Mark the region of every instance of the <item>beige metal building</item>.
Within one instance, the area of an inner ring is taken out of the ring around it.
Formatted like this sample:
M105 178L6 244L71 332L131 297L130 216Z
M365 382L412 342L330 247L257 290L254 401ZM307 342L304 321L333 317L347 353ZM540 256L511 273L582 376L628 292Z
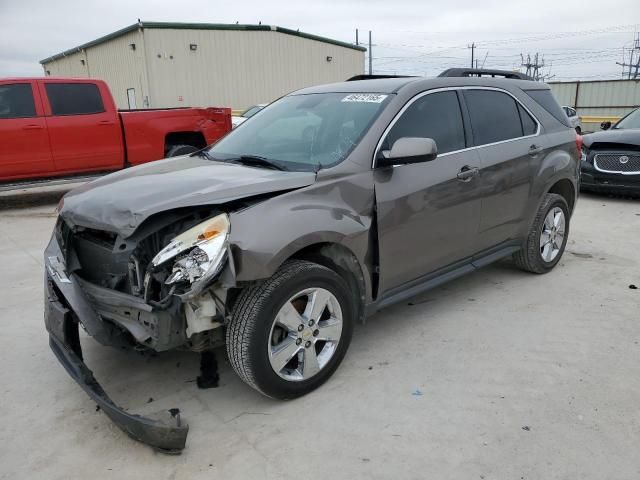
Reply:
M291 91L307 86L340 81L364 72L364 47L275 26L140 22L85 44L50 57L41 61L46 75L99 78L108 82L119 108L150 108L187 106L223 106L240 109L259 103L267 103Z
M614 122L634 109L640 107L640 80L597 80L593 81L549 82L554 95L561 105L575 108L582 121L584 132L599 130L601 122L606 121Z

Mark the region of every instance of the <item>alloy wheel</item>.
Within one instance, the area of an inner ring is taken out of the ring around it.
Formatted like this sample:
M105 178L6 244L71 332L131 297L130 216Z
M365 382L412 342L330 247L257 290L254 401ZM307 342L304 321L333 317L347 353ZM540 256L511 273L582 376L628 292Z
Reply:
M553 261L559 253L562 247L565 235L565 216L563 210L558 207L553 207L547 214L544 221L540 237L540 253L543 260L548 263Z
M310 288L297 293L284 303L275 317L269 337L269 359L272 369L282 378L289 381L301 381L309 379L321 371L329 362L335 353L342 334L343 319L341 307L336 297L328 290L321 288Z

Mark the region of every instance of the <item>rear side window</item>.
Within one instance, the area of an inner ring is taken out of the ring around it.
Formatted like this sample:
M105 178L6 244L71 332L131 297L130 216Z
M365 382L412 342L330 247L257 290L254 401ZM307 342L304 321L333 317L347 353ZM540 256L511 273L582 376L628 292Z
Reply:
M8 84L0 85L0 119L23 118L35 117L36 115L33 94L31 85L27 83L18 83L14 84Z
M398 120L388 133L385 143L384 148L389 149L397 139L404 137L416 137L431 138L436 142L438 153L445 153L465 148L465 139L463 121L457 95L453 90L425 95L411 104Z
M537 131L538 126L536 122L526 110L518 103L518 109L520 116L523 132L525 136L530 135L535 135Z
M476 146L517 138L524 135L517 103L512 97L502 92L489 90L465 90L464 94L471 120L474 142Z
M571 126L567 116L553 96L550 90L546 89L544 90L525 90L526 93L556 119L566 126Z
M99 113L104 112L104 108L101 96L97 85L88 83L64 84L66 83L46 83L45 87L53 115L77 115Z

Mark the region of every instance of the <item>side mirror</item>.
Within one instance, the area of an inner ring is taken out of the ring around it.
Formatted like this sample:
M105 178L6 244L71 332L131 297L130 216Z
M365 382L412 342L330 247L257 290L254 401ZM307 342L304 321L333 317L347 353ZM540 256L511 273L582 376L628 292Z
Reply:
M437 156L437 146L434 140L430 138L414 137L402 137L395 141L390 150L385 150L381 151L377 162L378 166L387 166L418 163L434 160Z
M601 123L600 127L602 130L606 130L610 129L612 125L611 121L605 121Z

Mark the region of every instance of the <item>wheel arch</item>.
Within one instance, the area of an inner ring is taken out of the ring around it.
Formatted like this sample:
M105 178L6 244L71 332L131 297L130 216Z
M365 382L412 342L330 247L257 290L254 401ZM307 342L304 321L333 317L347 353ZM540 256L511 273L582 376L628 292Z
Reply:
M574 185L568 178L563 178L558 180L554 183L547 189L546 193L558 194L564 198L569 208L569 214L572 214L575 206L576 200L576 189Z
M351 290L354 301L358 311L358 317L362 322L364 319L364 307L366 300L367 283L363 271L362 267L355 254L348 248L342 244L331 242L317 242L300 249L284 260L286 261L292 259L305 260L320 264L336 272L348 282Z
M166 134L164 148L165 154L173 147L179 145L190 145L199 148L203 148L207 146L205 138L202 132L196 131L180 131L176 132L171 132Z

